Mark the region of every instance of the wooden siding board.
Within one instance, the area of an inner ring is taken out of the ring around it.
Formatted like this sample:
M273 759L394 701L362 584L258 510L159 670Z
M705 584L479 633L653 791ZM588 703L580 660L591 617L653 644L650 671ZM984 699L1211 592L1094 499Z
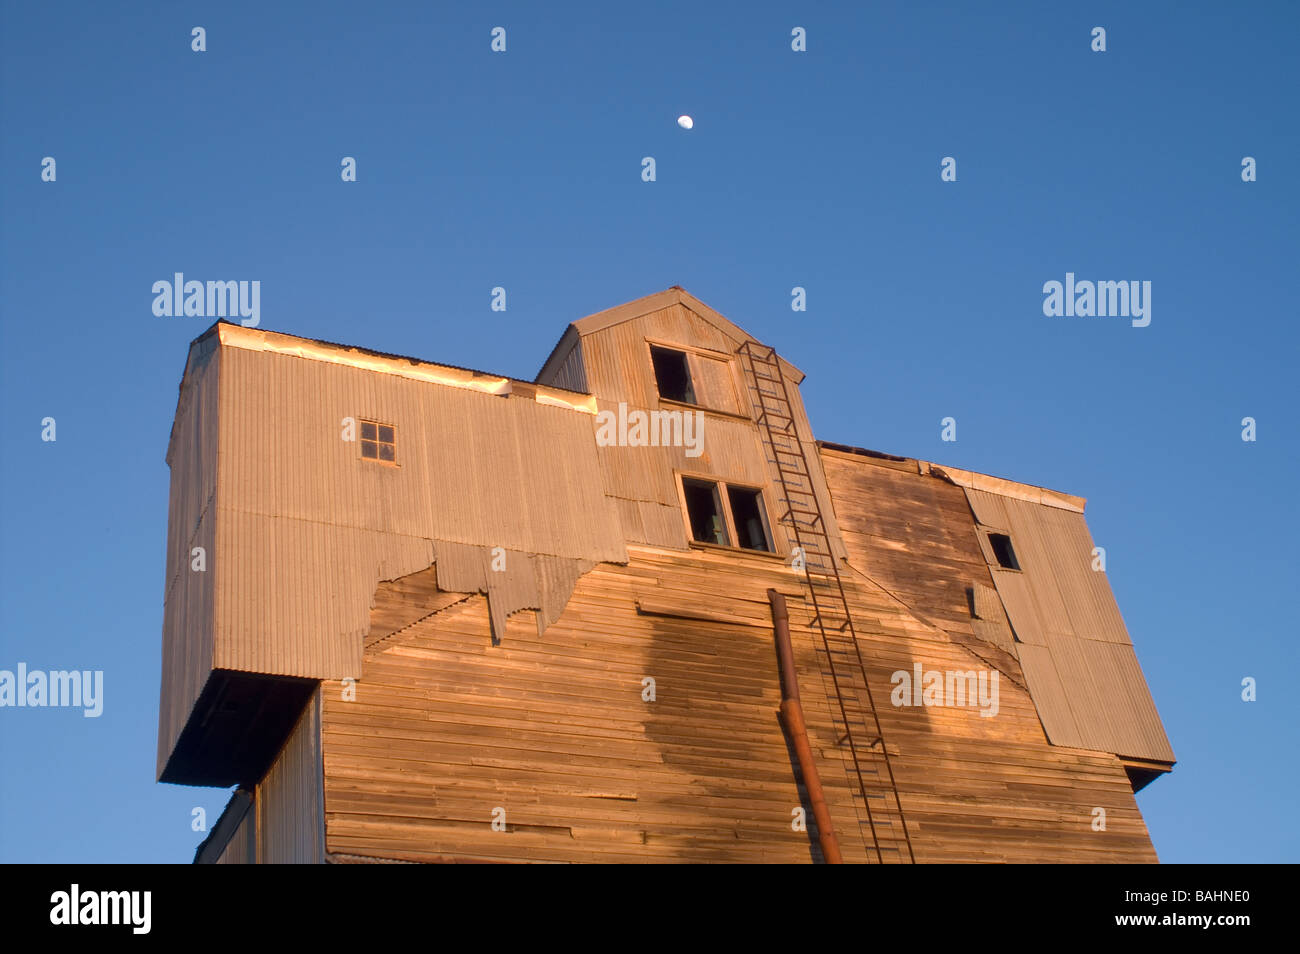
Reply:
M1014 640L994 589L990 571L980 550L969 507L961 488L919 473L913 461L906 469L898 463L821 448L820 455L850 564L894 594L919 615L950 633L977 635L1003 650L1014 654ZM985 625L974 626L966 589L984 587L995 594L992 603L984 598Z
M581 577L560 619L540 636L525 615L507 620L507 640L493 648L486 638L488 607L476 597L464 612L435 616L410 628L400 645L367 661L354 703L325 694L323 720L328 846L332 852L418 861L447 856L540 861L810 861L809 836L790 830L790 810L799 803L790 758L776 715L779 690L765 591L799 586L799 576L780 564L722 553L634 548L627 566L601 565ZM879 587L853 577L846 584L890 748L919 861L1155 861L1123 768L1113 756L1049 745L1027 692L1003 683L999 717L982 719L974 709L895 708L887 704L891 673L920 661L928 670L978 666L966 651L916 620ZM827 688L804 601L791 600L792 638L811 741L847 860L867 862ZM664 607L719 615L710 620L641 615L636 601L651 597ZM1113 821L1104 839L1088 829L1094 805L1105 805ZM505 807L509 832L491 831L491 810ZM656 701L643 702L641 678L656 677Z

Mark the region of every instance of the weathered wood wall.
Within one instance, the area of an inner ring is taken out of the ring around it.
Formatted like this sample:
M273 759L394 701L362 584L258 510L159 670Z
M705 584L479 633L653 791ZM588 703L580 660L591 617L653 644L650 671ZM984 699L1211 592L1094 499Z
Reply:
M957 637L977 638L1015 658L1017 653L1012 632L995 592L993 580L977 539L975 526L963 489L943 480L919 474L917 461L865 456L822 447L820 454L831 492L836 517L846 545L849 564L901 599L913 613Z
M791 830L791 811L800 805L791 757L777 719L779 688L765 588L800 593L799 576L774 561L751 557L635 548L627 567L603 565L582 577L561 619L540 637L527 612L511 619L502 645L491 647L483 598L469 597L388 636L365 662L355 701L344 701L337 683L322 687L327 841L329 851L350 856L429 860L456 858L569 861L809 861L814 857L808 833ZM1029 695L1009 681L1001 682L998 716L982 718L977 708L891 707L891 674L919 662L927 669L978 669L982 662L942 632L914 618L882 589L856 577L846 582L918 861L1155 861L1155 856L1122 766L1113 756L1048 745ZM791 599L794 642L810 736L846 860L868 861L844 767L846 752L834 737L825 670L799 599ZM713 615L707 621L637 612L638 601L654 610ZM1107 831L1090 828L1096 806L1107 809ZM655 702L642 701L644 678L655 679ZM493 831L493 810L504 809L507 831Z

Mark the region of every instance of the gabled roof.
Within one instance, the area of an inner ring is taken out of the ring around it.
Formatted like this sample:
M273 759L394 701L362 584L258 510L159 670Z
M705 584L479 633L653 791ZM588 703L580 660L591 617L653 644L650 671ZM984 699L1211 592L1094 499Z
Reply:
M746 341L762 342L678 285L668 289L577 319L571 323L547 359L538 375L539 380L555 359L567 353L566 342L571 342L576 335L578 339L679 303L716 328L738 347ZM783 369L792 374L794 384L801 383L805 376L803 372L781 356Z

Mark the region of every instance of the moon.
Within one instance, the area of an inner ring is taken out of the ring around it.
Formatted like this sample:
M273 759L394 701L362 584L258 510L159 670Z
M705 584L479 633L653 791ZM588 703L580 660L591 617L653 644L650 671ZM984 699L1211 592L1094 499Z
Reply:
M688 130L693 128L693 119L688 115L682 115L678 117L677 122L680 127Z

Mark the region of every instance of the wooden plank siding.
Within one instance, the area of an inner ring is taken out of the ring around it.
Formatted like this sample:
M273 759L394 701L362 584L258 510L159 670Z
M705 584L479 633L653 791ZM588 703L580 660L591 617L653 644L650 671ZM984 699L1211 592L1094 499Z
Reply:
M415 861L451 858L529 861L812 861L809 833L792 831L790 812L800 804L791 757L776 716L780 695L765 589L801 593L800 575L773 561L727 554L633 548L627 566L603 564L581 578L561 618L540 637L527 612L510 619L502 645L490 646L485 601L471 598L401 630L366 660L355 701L344 701L338 684L323 685L326 840L331 854ZM983 718L975 708L891 707L891 674L919 662L927 669L977 670L982 663L941 631L910 616L889 593L855 577L846 583L918 861L1152 861L1156 859L1123 768L1113 756L1049 745L1027 693L1004 681L997 717ZM835 740L825 670L799 599L791 599L792 633L810 737L846 861L868 861L845 768L846 751ZM713 615L701 620L637 612L638 600ZM1093 807L1107 809L1107 832L1091 831ZM656 701L642 701L643 678L655 678ZM491 829L495 808L505 809L506 832Z
M959 639L977 639L1012 657L1017 655L1014 637L977 539L975 525L962 487L920 473L917 461L878 458L821 447L820 454L850 565L895 595L917 615ZM1019 674L1013 660L1004 660L1008 676Z

